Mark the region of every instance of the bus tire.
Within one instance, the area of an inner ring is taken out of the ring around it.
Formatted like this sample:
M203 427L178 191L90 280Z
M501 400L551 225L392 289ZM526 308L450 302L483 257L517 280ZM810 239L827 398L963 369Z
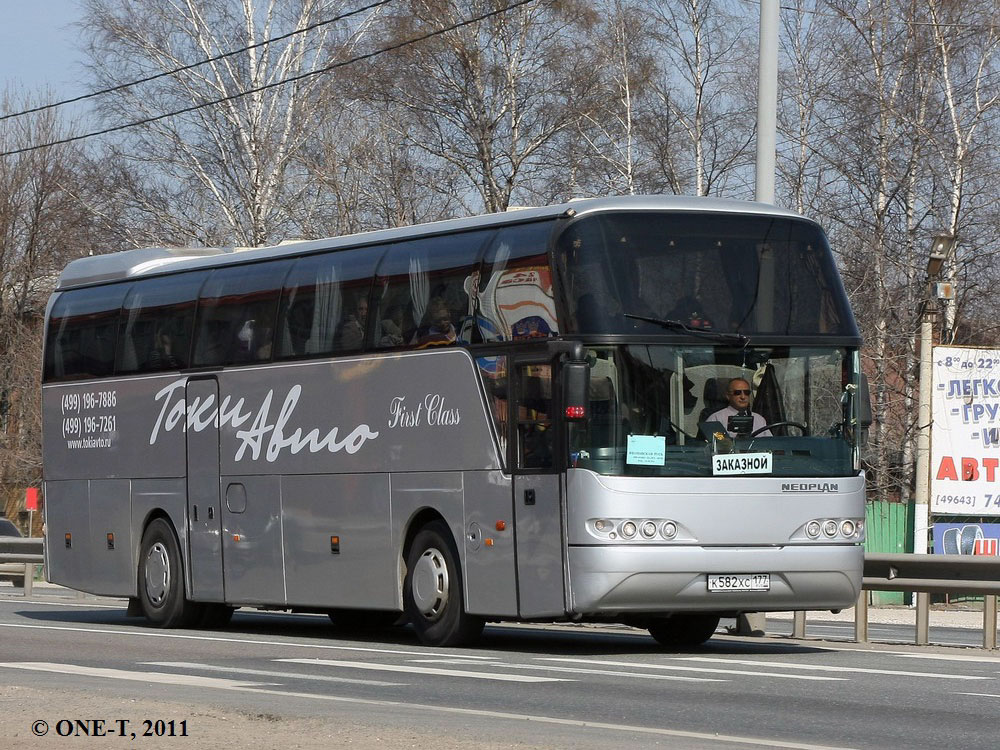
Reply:
M143 536L140 552L138 575L138 594L143 613L152 625L163 628L188 627L196 624L203 611L202 607L185 598L183 564L178 542L171 525L164 518L156 518L148 526Z
M656 619L649 622L647 628L654 639L662 645L669 647L690 647L702 645L712 637L716 630L721 619L720 615L709 613L678 613L669 617Z
M451 534L445 523L439 520L428 523L415 536L408 552L403 595L405 612L421 643L436 646L457 646L470 643L480 636L485 623L483 618L470 615L465 612L461 570L457 551Z

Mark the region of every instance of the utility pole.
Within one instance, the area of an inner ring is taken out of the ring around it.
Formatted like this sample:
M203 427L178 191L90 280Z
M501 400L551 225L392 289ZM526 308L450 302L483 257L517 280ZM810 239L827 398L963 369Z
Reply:
M933 418L932 399L932 386L933 364L932 356L933 338L933 327L936 321L938 300L936 288L942 270L948 264L955 249L956 239L950 232L944 231L934 235L928 258L924 297L921 301L920 316L920 345L916 459L914 523L914 554L926 554L929 550L929 539L932 520L930 497L931 451L931 430Z
M778 0L760 0L759 63L756 156L756 179L755 200L766 203L774 204L775 192L776 133L778 32L779 9Z
M760 0L759 67L758 91L755 201L774 204L775 194L776 132L778 34L779 7L778 0ZM742 635L765 635L766 619L762 613L743 614L737 618L736 633Z

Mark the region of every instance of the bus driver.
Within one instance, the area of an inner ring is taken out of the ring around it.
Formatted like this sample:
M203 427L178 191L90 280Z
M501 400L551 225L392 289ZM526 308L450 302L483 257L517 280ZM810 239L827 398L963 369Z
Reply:
M728 427L730 417L740 414L751 414L753 418L752 433L766 425L766 421L762 415L750 411L750 404L751 390L749 382L742 378L734 378L729 381L726 394L729 405L711 414L706 421L716 421ZM772 435L770 430L764 430L757 435L768 438ZM735 437L734 433L727 429L728 436Z

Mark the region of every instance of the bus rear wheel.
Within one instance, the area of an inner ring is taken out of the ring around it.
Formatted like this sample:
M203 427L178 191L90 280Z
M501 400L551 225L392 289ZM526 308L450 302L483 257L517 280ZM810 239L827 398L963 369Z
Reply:
M138 577L138 594L143 614L154 626L163 628L188 627L196 624L203 611L201 606L186 599L184 595L183 563L174 530L166 520L158 518L151 522L144 533L140 550Z
M458 554L449 529L442 521L433 521L422 528L415 536L408 552L403 594L405 612L422 644L438 646L457 646L470 643L480 635L484 626L484 619L465 613L461 571Z
M702 645L712 637L716 630L721 619L719 615L708 613L678 613L669 617L657 619L649 622L647 627L652 637L662 645L669 647L689 647Z

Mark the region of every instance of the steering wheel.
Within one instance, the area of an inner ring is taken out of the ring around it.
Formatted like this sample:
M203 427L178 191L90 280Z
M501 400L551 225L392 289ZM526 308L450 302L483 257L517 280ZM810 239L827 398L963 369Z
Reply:
M759 435L763 432L778 427L793 427L799 429L804 437L808 434L808 428L804 425L800 423L792 421L783 421L775 423L767 424L750 433L749 438L753 438Z

